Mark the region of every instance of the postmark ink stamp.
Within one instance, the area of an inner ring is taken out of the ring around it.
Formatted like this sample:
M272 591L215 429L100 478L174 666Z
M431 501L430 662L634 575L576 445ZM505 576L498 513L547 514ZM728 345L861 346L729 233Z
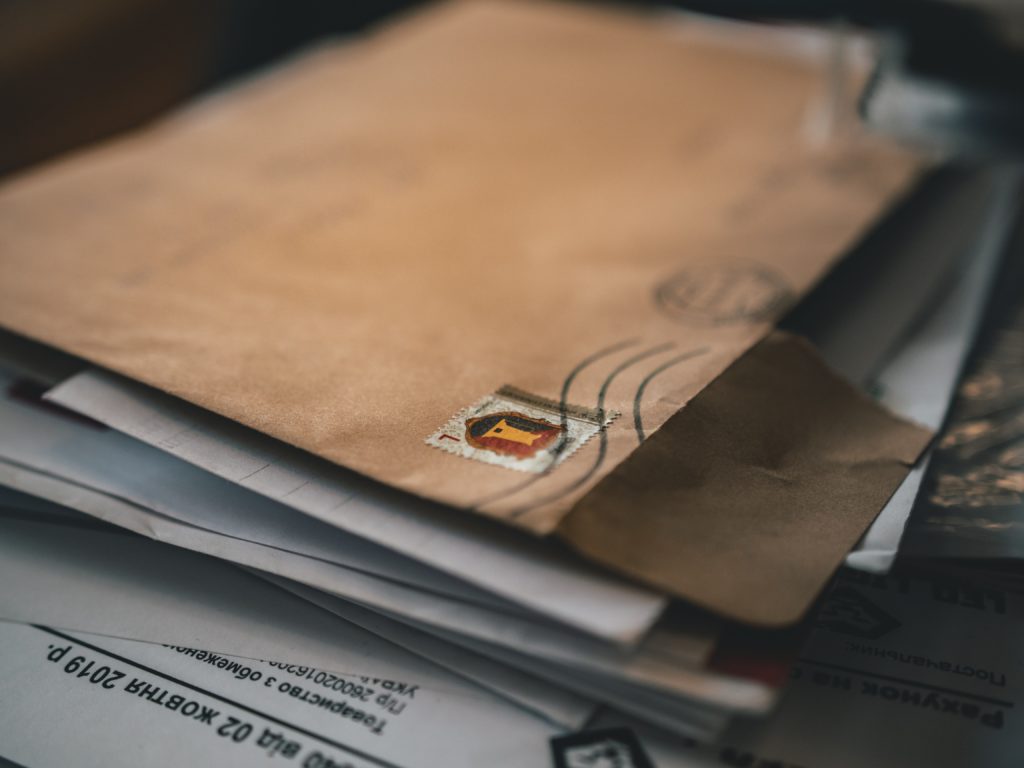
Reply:
M531 473L542 473L550 470L566 459L614 420L618 413L567 405L531 394L512 386L505 386L452 417L447 423L425 440L427 444L456 455L494 465Z
M724 260L681 270L657 285L654 294L656 305L671 318L681 322L720 325L764 322L778 317L793 302L793 291L784 277L772 269L755 263L736 260Z

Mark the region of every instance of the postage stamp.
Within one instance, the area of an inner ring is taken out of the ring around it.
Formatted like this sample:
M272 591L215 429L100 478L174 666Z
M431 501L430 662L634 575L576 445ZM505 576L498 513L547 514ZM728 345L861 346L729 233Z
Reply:
M427 444L453 454L486 463L531 473L545 472L561 463L614 420L620 414L610 411L601 412L577 406L561 404L506 385L455 415L442 427L426 439Z

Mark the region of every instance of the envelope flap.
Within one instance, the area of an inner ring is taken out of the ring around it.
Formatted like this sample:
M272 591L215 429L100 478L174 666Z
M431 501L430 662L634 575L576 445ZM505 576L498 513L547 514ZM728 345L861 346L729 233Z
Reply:
M930 432L894 416L828 370L805 341L776 331L715 380L590 492L562 522L557 533L591 558L726 616L755 624L782 625L798 620L895 489L930 438Z

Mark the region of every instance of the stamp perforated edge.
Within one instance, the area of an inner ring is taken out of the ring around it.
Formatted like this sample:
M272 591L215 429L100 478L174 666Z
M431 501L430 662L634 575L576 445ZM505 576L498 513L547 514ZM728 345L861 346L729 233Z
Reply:
M425 444L437 450L463 459L502 467L529 474L539 474L547 472L563 463L621 416L620 411L595 409L571 404L565 404L533 394L512 385L503 386L455 413L437 429L424 439ZM570 445L554 454L547 453L553 458L539 469L530 468L523 462L511 461L495 454L493 458L477 449L472 449L476 455L468 455L457 446L440 443L438 439L452 424L463 423L489 400L496 397L534 409L547 412L561 420L564 413L565 419L590 424L594 429L584 436L573 441Z

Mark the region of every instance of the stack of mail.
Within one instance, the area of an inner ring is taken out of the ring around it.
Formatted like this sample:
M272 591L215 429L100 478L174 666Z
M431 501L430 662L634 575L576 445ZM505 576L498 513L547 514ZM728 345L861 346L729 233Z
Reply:
M458 2L438 5L358 40L326 45L140 131L0 186L0 327L0 507L0 619L46 626L6 629L9 644L62 666L82 647L222 700L257 673L269 702L245 705L284 728L283 696L306 718L313 677L330 678L333 738L351 765L539 765L549 737L581 728L602 705L680 737L714 737L735 716L770 712L800 646L798 626L845 557L852 567L887 569L925 467L922 455L943 418L1001 262L1017 191L1014 174L946 169L841 122L827 131L831 51L815 33L769 32L561 3ZM399 685L432 692L438 704L403 720ZM368 704L343 722L332 706L365 693ZM217 745L239 734L220 707ZM227 680L206 680L198 653ZM384 721L403 735L381 746Z

